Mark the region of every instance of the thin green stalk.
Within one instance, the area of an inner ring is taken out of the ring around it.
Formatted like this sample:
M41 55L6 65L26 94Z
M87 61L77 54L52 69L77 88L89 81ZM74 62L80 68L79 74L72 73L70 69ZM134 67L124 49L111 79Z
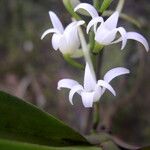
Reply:
M100 122L100 106L99 102L98 102L94 104L94 118L93 123L94 121L93 125L93 129L95 132L98 128L98 126ZM96 66L96 76L97 80L101 78L101 70L102 66L103 52L103 48L97 57Z
M93 120L94 118L93 123L93 131L96 132L100 121L100 107L99 102L98 102L94 104L94 116Z
M97 55L97 60L96 73L97 80L101 78L101 73L102 63L104 51L104 47L100 52L98 56Z
M86 42L82 29L80 27L78 28L79 32L79 35L81 43L81 45L83 52L85 60L88 64L91 70L92 75L95 76L95 74L92 62L90 54L90 51Z
M71 65L75 67L80 69L84 69L84 66L73 59L69 56L67 55L65 55L63 56L66 61Z
M77 15L74 11L74 9L70 1L71 0L63 0L64 5L66 9L71 15L73 17L78 20L80 20L81 19L79 15Z
M88 64L90 68L91 72L96 79L95 73L92 62L90 52L90 50L86 42L83 32L81 28L79 28L79 35L80 39L83 52L85 60ZM94 120L94 115L96 114L92 114L95 113L97 114L98 113L97 110L93 110L96 112L91 113L93 112L91 111L89 112L88 121L87 119L88 123L87 121L87 127L85 128L89 129L90 125L89 127L89 123L91 122L92 119L91 116L93 117L94 125L95 123L95 119L96 121L97 122L98 116L98 115L95 116L97 116ZM97 123L96 122L96 124L97 127ZM91 117L91 120L90 119Z
M116 10L117 10L120 14L122 10L125 2L125 0L119 0Z

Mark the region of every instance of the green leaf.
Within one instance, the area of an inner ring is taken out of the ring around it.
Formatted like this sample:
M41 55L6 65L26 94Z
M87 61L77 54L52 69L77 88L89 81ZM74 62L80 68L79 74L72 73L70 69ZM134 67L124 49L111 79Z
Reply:
M52 116L46 113L34 106L20 99L5 93L5 92L0 91L0 137L1 139L5 139L19 141L30 143L46 145L55 146L60 146L81 145L90 145L86 140L85 138L75 131L60 121L56 119Z
M101 6L100 11L102 13L108 8L113 0L103 0L103 2Z
M99 10L102 2L104 0L93 0L93 4L95 8Z
M95 147L83 147L85 146L81 147L83 146L77 147L52 147L37 145L33 144L29 144L25 143L12 141L4 140L0 140L0 146L1 150L102 150L101 148Z

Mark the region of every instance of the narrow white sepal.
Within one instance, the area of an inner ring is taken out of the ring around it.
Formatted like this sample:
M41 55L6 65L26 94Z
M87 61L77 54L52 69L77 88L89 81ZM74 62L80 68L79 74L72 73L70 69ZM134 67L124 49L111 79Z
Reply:
M103 23L104 23L104 21L102 17L96 17L94 18L88 23L86 31L88 33L91 27L94 25L94 32L96 32L96 27L98 22Z
M102 24L100 25L102 26L98 27L95 37L95 39L99 44L104 45L110 45L114 40L116 36L117 30L115 29L109 31L105 26L106 25Z
M62 54L66 54L70 53L70 46L68 46L67 37L63 35L62 36L59 41L59 50L60 50Z
M106 81L108 83L113 79L118 76L130 73L131 72L127 69L122 67L117 67L115 68L114 68L108 71L104 76L104 81Z
M59 41L61 37L62 36L58 34L54 34L52 37L52 45L54 49L54 50L58 50L59 46Z
M119 17L119 12L117 11L115 12L106 20L104 24L105 24L106 27L110 30L112 30L116 28L117 26L118 21Z
M57 29L51 28L52 29L48 29L42 34L41 39L42 40L47 34L52 33L58 33L59 35L59 31Z
M122 27L118 27L117 29L116 27L116 31L120 33L121 37L120 37L114 41L109 44L119 43L118 42L122 41L121 51L123 49L124 49L125 46L127 42L127 34L126 30Z
M120 33L121 36L122 42L121 50L124 49L125 46L127 42L127 38L126 33L127 33L125 29L123 27L119 27L118 29L117 27L117 31Z
M69 93L69 100L72 105L73 105L73 97L76 92L80 92L79 93L83 90L83 87L80 85L76 85L72 87Z
M84 82L84 89L87 91L91 91L95 88L96 84L96 79L95 75L93 75L87 62L86 65L85 69Z
M94 102L98 101L102 95L102 88L99 86L97 84L94 90Z
M67 40L60 44L64 47L65 46L66 46L66 50L69 49L68 53L71 53L72 54L79 48L80 44L79 38L78 35L78 29L77 31L78 26L82 25L86 22L82 21L77 21L73 22L67 26L65 30L63 36L66 38L63 40ZM66 41L66 45L65 43Z
M145 37L140 34L136 32L127 32L127 39L135 40L141 43L141 45L142 43L148 53L149 50L149 46L147 40L144 38Z
M115 96L116 96L116 92L115 91L110 84L103 80L98 80L98 84L97 82L98 85L103 87L107 89Z
M55 13L51 11L49 11L49 14L53 27L58 30L62 33L63 33L64 29L62 23L61 22Z
M82 101L84 106L84 107L89 108L93 106L93 104L94 92L81 92Z
M87 3L81 3L75 7L74 11L76 11L80 9L84 9L85 10L90 14L92 18L97 17L98 17L98 14L96 9L91 5Z
M76 81L71 79L61 79L63 80L59 80L57 87L58 91L59 90L62 88L66 88L70 89L74 86L80 84Z

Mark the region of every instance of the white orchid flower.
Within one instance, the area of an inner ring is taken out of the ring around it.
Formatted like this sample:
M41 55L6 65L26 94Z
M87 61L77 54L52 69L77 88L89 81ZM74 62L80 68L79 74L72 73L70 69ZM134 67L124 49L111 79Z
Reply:
M96 10L92 5L86 3L82 3L76 6L74 10L76 11L80 9L84 9L85 10L91 15L92 19L87 26L87 33L89 32L90 28L94 25L95 40L101 45L103 45L103 46L112 44L117 43L121 41L122 41L122 45L121 49L125 49L124 48L126 44L128 39L135 40L141 43L145 47L146 51L149 51L149 46L147 40L140 34L136 32L126 32L126 30L122 27L118 27L117 29L117 25L119 16L119 12L117 11L115 11L105 22L103 18L99 16ZM117 33L120 33L120 38L116 39ZM97 28L97 24L100 23L100 24Z
M71 23L64 29L63 25L62 24L57 16L54 12L50 11L49 14L53 27L47 30L42 34L41 39L43 39L47 34L52 33L53 33L52 40L52 45L55 50L59 50L58 49L64 54L67 54L72 55L79 49L80 43L78 35L77 27L85 23L83 22L85 21L75 21Z
M92 74L88 64L86 64L85 71L84 80L84 84L83 86L76 81L71 79L63 79L58 82L58 87L56 87L60 90L62 88L66 88L70 89L69 98L70 103L73 105L73 97L75 93L77 93L81 96L83 104L86 107L92 107L93 103L94 102L98 101L100 98L104 93L107 88L115 97L116 94L114 90L110 84L109 83L110 81L116 77L124 74L128 74L129 72L129 70L125 68L119 67L112 69L105 74L104 79L105 80L100 80L96 81L96 79L95 75Z

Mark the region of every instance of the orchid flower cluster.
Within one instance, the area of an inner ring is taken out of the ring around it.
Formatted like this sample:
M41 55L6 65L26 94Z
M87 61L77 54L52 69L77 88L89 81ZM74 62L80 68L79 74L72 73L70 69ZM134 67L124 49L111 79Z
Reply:
M53 27L49 29L44 32L41 38L42 39L50 33L53 33L52 40L52 46L55 50L59 50L64 56L68 56L73 59L76 57L80 57L83 56L85 59L85 65L84 80L83 85L76 81L72 79L63 79L58 82L58 90L65 88L70 89L69 96L69 100L72 105L73 103L73 97L75 93L80 94L84 107L92 107L94 102L98 102L106 90L109 90L115 97L116 92L110 84L111 81L118 76L127 74L131 71L123 67L114 68L110 70L105 74L103 79L97 80L91 57L92 51L89 46L86 42L85 37L81 28L81 26L86 27L86 33L88 36L90 31L94 33L94 39L99 48L102 48L108 45L114 44L119 42L123 42L122 43L121 49L124 49L126 45L128 39L135 40L141 43L144 47L146 51L149 51L149 46L147 40L140 34L136 32L128 32L122 27L117 27L120 12L116 11L106 20L98 14L97 10L91 4L85 3L79 3L74 9L75 12L86 11L91 17L91 22L90 20L86 26L85 20L75 20L71 23L65 28L63 26L61 22L57 16L54 12L50 11L49 14ZM78 53L82 53L84 55L78 56ZM117 36L119 32L120 37Z

